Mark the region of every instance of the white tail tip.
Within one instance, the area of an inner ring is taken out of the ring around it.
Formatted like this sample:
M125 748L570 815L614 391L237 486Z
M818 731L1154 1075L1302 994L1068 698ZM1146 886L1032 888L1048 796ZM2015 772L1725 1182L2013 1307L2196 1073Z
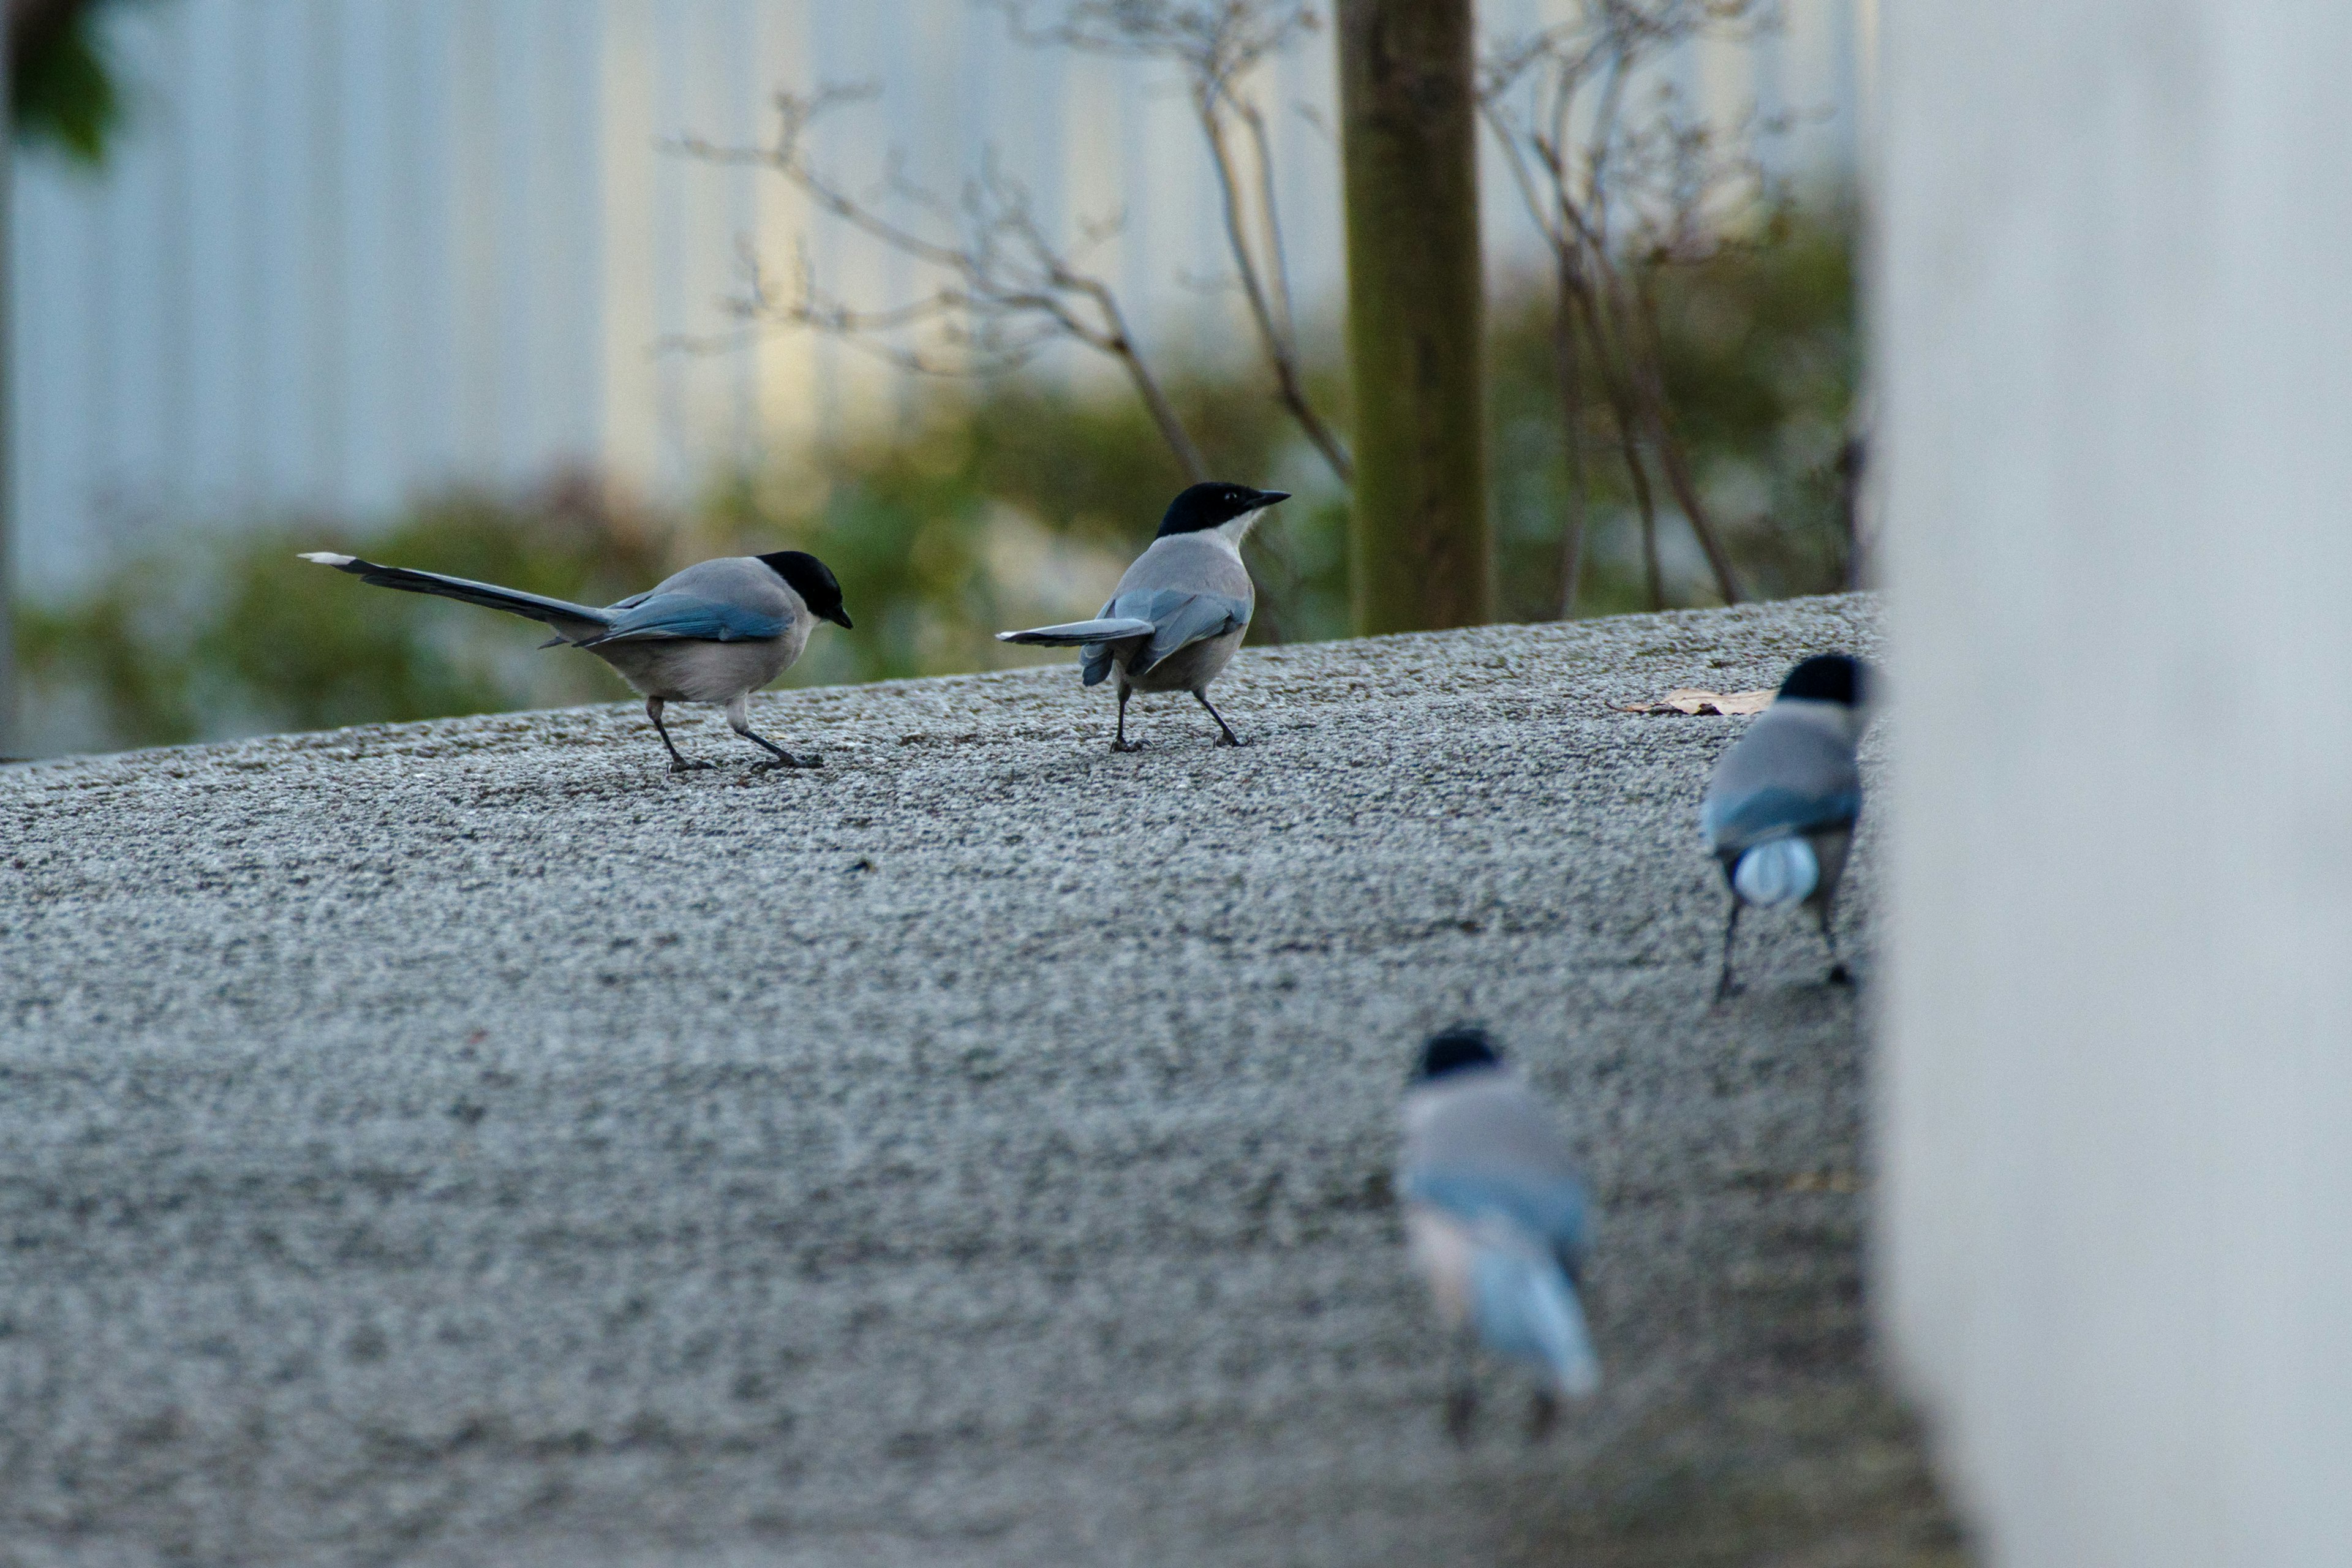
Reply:
M327 552L303 552L298 558L319 563L338 567L352 563L356 558L348 554Z
M1735 866L1733 883L1739 896L1751 905L1769 906L1797 901L1810 896L1819 885L1821 865L1811 845L1803 838L1789 837L1766 841L1748 849Z

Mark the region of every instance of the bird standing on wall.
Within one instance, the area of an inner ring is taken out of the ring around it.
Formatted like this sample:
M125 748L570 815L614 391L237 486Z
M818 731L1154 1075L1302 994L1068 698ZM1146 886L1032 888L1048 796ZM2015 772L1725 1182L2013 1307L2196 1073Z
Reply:
M1586 1198L1557 1123L1520 1075L1504 1066L1497 1045L1481 1028L1461 1025L1431 1037L1423 1047L1403 1107L1404 1140L1398 1184L1412 1257L1433 1290L1456 1363L1447 1393L1447 1427L1457 1442L1466 1442L1477 1402L1465 1355L1471 1334L1499 1354L1535 1365L1549 1382L1535 1394L1529 1434L1541 1436L1558 1413L1554 1391L1581 1397L1598 1388L1599 1371L1579 1292L1586 1239Z
M819 619L851 628L837 580L823 563L803 552L711 560L685 569L647 591L598 608L434 573L380 565L349 555L320 551L300 557L357 575L370 584L481 605L542 622L558 634L541 647L569 644L599 656L646 699L646 711L672 760L673 773L714 765L684 759L668 735L662 717L667 702L680 701L722 705L731 729L773 754L757 765L768 767L817 767L819 757L797 758L751 729L747 697L795 663Z
M1855 751L1865 719L1866 668L1849 656L1832 653L1806 659L1790 669L1772 703L1717 763L1699 813L1703 841L1721 864L1731 895L1717 999L1734 994L1732 943L1743 907L1802 903L1813 910L1831 957L1830 984L1849 984L1852 979L1837 952L1832 922L1835 890L1862 806L1862 784Z
M997 635L1000 641L1037 646L1078 646L1082 652L1083 682L1090 688L1117 672L1118 713L1114 752L1140 750L1124 735L1124 714L1132 691L1189 691L1219 725L1219 745L1243 744L1208 700L1207 689L1240 647L1254 610L1255 590L1240 555L1242 542L1265 510L1288 496L1229 483L1193 484L1179 495L1166 511L1154 542L1129 568L1097 619Z

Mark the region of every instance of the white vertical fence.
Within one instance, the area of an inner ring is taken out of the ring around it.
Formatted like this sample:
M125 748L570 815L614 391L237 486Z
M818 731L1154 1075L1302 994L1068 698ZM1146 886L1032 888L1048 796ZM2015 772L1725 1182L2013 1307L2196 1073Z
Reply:
M1127 226L1106 263L1148 336L1233 305L1196 286L1225 273L1210 174L1181 96L1165 72L1023 47L994 13L964 0L152 0L111 13L133 118L118 156L96 177L37 156L20 160L14 245L20 581L36 589L80 581L111 550L159 545L182 528L304 508L366 517L451 480L524 483L564 464L589 465L649 494L676 499L761 447L891 407L895 381L849 348L787 334L724 356L655 353L665 337L721 329L740 235L782 263L804 234L827 283L867 304L904 296L916 281L905 261L810 217L773 176L700 166L657 150L677 134L750 143L772 132L773 88L872 81L882 100L843 114L819 139L826 163L872 182L896 145L921 181L950 191L993 143L1055 223L1125 211ZM1287 223L1301 299L1336 310L1339 282L1338 182L1328 132L1332 77L1328 34L1308 37L1269 72ZM1705 67L1703 89L1722 100L1823 110L1790 156L1851 163L1854 0L1799 0L1785 34L1753 58ZM1525 229L1500 179L1488 179L1489 246L1503 261L1526 253ZM1547 0L1494 0L1489 26L1526 26Z
M2352 658L2352 126L2342 103L2352 12L2342 5L1933 0L1889 7L1878 331L1901 787L1894 806L1895 960L1877 1118L1884 1172L1876 1301L1999 1568L2312 1568L2352 1563L2352 736L2326 695Z

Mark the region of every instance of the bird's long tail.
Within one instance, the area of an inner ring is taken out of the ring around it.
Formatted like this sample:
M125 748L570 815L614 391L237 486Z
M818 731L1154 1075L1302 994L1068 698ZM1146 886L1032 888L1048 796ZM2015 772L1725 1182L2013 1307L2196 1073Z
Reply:
M590 635L609 626L612 618L606 610L436 573L378 564L346 554L320 552L303 553L300 558L354 574L368 584L455 599L521 616L546 624L569 636Z
M1734 869L1732 883L1740 899L1752 905L1768 906L1798 901L1811 895L1820 883L1821 865L1812 846L1805 838L1792 837L1771 839L1754 846L1742 854Z
M1475 1314L1482 1337L1497 1352L1538 1363L1551 1373L1563 1393L1574 1397L1589 1396L1599 1387L1600 1369L1577 1291L1556 1259L1524 1248L1482 1247L1475 1262Z
M1151 621L1132 617L1107 617L1025 630L998 632L997 640L1011 643L1042 646L1078 646L1153 635L1156 628Z

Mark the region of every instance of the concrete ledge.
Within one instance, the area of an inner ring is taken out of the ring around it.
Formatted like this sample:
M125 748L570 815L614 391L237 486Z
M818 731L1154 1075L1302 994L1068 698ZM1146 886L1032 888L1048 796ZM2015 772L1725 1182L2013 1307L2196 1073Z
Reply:
M1954 1548L1905 1427L1874 1393L1862 1363L1858 1002L1822 986L1819 946L1794 920L1751 922L1740 1002L1707 1007L1719 883L1694 843L1697 791L1738 720L1623 717L1606 707L1682 685L1760 686L1807 650L1876 647L1875 605L1856 598L1251 651L1217 692L1251 748L1223 752L1188 700L1138 705L1142 754L1107 752L1112 702L1061 668L770 696L755 721L824 771L761 775L714 717L689 717L679 743L725 768L675 777L632 707L509 715L39 764L0 772L0 1562L1079 1563L1945 1563ZM1491 1021L1565 1111L1603 1205L1592 1301L1611 1386L1543 1447L1521 1440L1517 1385L1497 1376L1481 1441L1457 1455L1439 1430L1439 1353L1385 1188L1403 1068L1420 1033L1465 1013ZM1844 929L1867 976L1874 854L1865 826Z

